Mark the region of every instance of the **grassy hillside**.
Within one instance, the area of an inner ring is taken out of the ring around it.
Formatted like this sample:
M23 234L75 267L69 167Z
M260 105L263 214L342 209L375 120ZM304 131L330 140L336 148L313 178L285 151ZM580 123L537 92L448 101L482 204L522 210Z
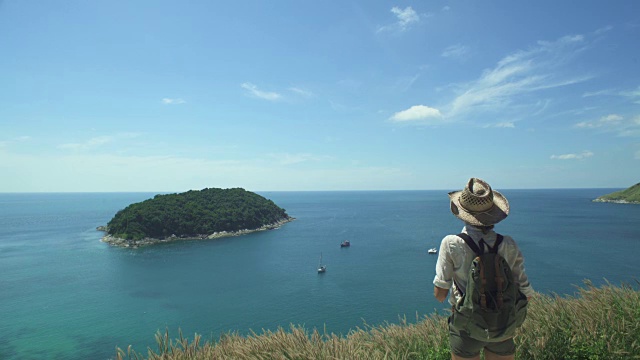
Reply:
M133 349L117 349L116 359L190 360L201 359L423 359L450 360L446 316L435 314L413 324L405 322L356 330L345 336L321 333L298 326L293 326L287 330L269 331L245 337L234 334L226 334L216 341L203 342L201 336L197 335L190 341L181 335L176 339L171 339L168 332L156 334L158 350L148 349L147 355L139 354ZM587 283L575 297L538 295L531 301L527 319L515 339L517 346L516 359L549 360L579 360L640 359L640 294L637 283L633 286L615 286L608 284L599 288Z
M605 195L600 197L596 199L596 201L611 202L619 202L640 203L640 183L638 183L624 190Z

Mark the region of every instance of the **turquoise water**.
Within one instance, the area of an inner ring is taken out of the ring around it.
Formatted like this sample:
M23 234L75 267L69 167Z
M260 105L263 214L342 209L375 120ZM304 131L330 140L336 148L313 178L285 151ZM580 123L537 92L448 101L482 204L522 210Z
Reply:
M190 338L196 332L208 339L233 330L245 335L252 329L259 333L264 329L273 330L293 323L345 335L352 328L397 321L404 315L411 321L445 307L432 298L432 284L436 256L426 254L428 248L437 246L444 235L458 232L463 225L449 213L446 191L372 192L261 192L298 219L276 230L217 240L174 243L133 250L114 248L98 241L103 234L95 230L128 204L152 197L156 193L22 194L0 194L0 355L0 359L108 359L114 357L116 345L124 349L130 344L141 353L149 346L155 349L154 332L168 328L174 336L179 328ZM600 285L606 279L616 284L638 280L640 206L590 202L596 197L616 189L577 189L573 190L504 190L511 203L512 214L496 230L514 236L525 254L527 271L535 289L542 292L572 293L587 278ZM318 275L316 270L321 252L328 272ZM349 239L353 246L340 249L340 242Z

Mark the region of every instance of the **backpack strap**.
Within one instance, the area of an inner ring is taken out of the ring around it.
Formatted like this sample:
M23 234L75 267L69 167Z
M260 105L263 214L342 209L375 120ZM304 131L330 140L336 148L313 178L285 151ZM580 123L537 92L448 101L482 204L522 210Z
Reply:
M485 244L490 253L494 253L497 254L498 252L498 248L502 242L503 240L503 236L499 234L496 234L496 240L493 247L489 246L482 238L479 242L480 247L484 250L484 249Z
M464 233L461 233L457 235L457 236L463 239L465 242L472 250L478 256L482 255L484 252L484 247L480 248L479 248L470 236Z
M503 305L503 287L505 280L500 270L500 259L499 255L494 257L495 263L495 279L497 286L497 309L501 309ZM497 254L499 245L501 244L504 239L502 235L498 234L497 235L496 241L492 249L490 247L490 251Z

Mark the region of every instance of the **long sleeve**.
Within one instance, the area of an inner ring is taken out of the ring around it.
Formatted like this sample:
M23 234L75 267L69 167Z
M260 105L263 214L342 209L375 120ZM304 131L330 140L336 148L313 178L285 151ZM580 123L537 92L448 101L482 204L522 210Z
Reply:
M440 248L438 254L438 259L436 265L436 274L433 283L436 286L445 289L450 289L453 283L454 269L454 265L452 259L450 255L450 251L447 240L446 236L441 242Z
M533 296L535 292L530 283L527 276L524 265L524 258L519 248L515 242L511 241L510 243L509 250L510 253L508 259L509 266L511 267L513 276L515 281L519 286L522 293L528 297Z

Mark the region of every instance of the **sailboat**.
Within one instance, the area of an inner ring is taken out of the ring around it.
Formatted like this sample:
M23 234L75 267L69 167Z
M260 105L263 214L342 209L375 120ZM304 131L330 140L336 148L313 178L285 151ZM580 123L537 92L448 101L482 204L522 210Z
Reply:
M321 252L320 259L318 269L317 268L318 273L324 273L326 270L326 265L323 265L322 262L322 254Z

